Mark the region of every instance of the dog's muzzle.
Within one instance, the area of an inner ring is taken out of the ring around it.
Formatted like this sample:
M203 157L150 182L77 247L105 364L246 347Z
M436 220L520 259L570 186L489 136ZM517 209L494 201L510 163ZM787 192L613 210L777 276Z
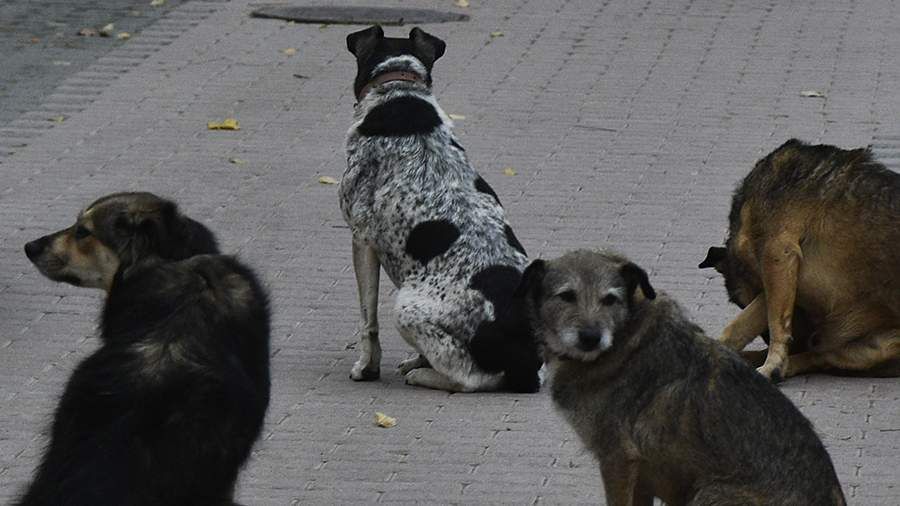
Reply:
M24 248L26 256L33 262L43 253L49 243L49 239L46 237L43 237L27 243Z

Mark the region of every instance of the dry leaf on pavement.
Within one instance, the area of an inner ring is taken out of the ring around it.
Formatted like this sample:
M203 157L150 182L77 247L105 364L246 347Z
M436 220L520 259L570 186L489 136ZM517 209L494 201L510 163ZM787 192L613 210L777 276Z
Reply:
M517 175L517 171L516 171L511 167L507 167L503 169L503 174L507 176L513 176Z
M456 6L464 8L469 7L469 0L456 0L455 5L456 3Z
M290 48L286 48L281 51L284 54L288 56L292 56L296 54L297 53L297 49L292 47Z
M227 118L220 122L210 121L207 125L209 130L240 130L239 124L237 120L233 118Z
M455 121L460 120L465 120L466 118L466 116L458 114L448 114L448 116L450 119Z
M151 0L150 5L151 6L155 7L164 5L166 2L166 0Z
M126 40L131 38L131 34L128 32L119 32L117 35L117 39L122 40Z
M800 92L800 96L811 98L824 98L825 96L824 92L819 91L815 90L804 90Z
M77 34L80 36L92 37L98 35L98 31L96 29L92 28L82 28Z
M98 30L99 35L103 37L110 37L114 31L115 29L114 25L113 23L109 23Z
M490 37L493 38L502 37L504 36L504 32L500 31L495 31L490 33Z
M377 426L385 428L390 428L396 426L396 419L379 412L375 412L375 422Z
M339 181L332 177L328 176L321 176L318 178L318 182L322 184L326 184L331 185L338 184Z
M228 159L230 163L238 165L242 165L246 163L246 161L242 159L233 157Z

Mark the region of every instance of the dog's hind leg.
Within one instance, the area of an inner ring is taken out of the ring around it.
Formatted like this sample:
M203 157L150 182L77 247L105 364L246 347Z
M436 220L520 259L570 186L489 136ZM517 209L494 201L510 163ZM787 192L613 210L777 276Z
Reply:
M353 366L350 373L350 378L356 381L374 380L380 378L381 345L380 347L377 313L380 273L380 264L375 251L372 247L354 241L352 246L354 270L357 282L361 314L360 335L360 357Z
M776 382L783 378L788 364L789 345L792 338L792 325L797 291L798 275L802 253L799 245L791 234L786 234L776 238L765 245L761 265L763 286L765 291L766 309L770 338L768 353L765 363L757 371Z
M741 350L754 339L767 329L767 322L766 299L764 295L760 293L751 303L745 307L737 317L730 323L725 328L719 339L720 342L737 351Z
M838 349L822 352L807 352L791 355L786 373L786 377L807 373L821 371L837 370L852 375L862 375L876 377L900 377L900 329L894 329L854 341Z
M416 357L408 359L403 361L398 365L398 369L401 374L405 375L411 371L415 369L424 368L429 368L431 367L427 359L421 354L417 354Z
M449 333L453 331L466 332L466 323L470 321L471 313L434 299L414 288L404 287L398 293L395 311L399 333L432 366L412 369L405 374L407 384L454 392L490 391L499 389L503 381L503 373L488 373L483 371L476 365L468 347L462 339Z

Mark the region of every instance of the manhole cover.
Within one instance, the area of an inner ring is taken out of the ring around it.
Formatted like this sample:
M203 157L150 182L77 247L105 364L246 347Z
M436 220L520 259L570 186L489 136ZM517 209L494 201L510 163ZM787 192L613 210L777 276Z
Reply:
M468 15L459 13L426 9L391 8L383 7L341 7L319 6L292 6L281 4L268 4L259 6L250 14L255 17L281 19L300 23L327 24L360 24L365 25L374 24L395 25L465 21L469 19Z

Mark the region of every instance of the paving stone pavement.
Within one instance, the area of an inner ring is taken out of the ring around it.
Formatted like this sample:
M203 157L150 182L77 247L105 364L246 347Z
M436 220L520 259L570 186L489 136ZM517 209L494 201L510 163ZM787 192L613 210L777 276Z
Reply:
M344 167L343 139L351 117L354 64L343 39L354 27L297 25L249 18L249 0L225 2L188 1L93 65L67 79L38 107L0 130L0 502L8 503L27 482L45 443L50 412L74 365L97 346L94 330L100 294L48 282L31 267L20 248L28 240L71 223L77 211L97 196L117 190L148 190L177 199L185 211L215 229L223 245L258 269L273 294L273 396L264 433L239 482L238 499L248 504L315 504L384 502L550 504L602 503L599 472L544 395L452 395L407 387L392 367L410 352L392 325L390 289L383 285L381 315L385 352L381 382L353 383L348 378L357 319L349 235L338 210L335 186L318 184L319 175L339 177ZM758 158L792 136L850 147L874 143L895 163L898 158L900 6L889 0L761 2L698 0L514 0L489 2L471 1L471 22L424 27L447 41L449 49L434 71L436 96L448 112L465 116L456 127L472 160L502 198L517 235L532 256L551 257L576 247L615 246L649 269L655 286L676 296L712 336L738 311L727 302L720 278L695 268L708 247L723 240L731 189ZM809 376L786 381L781 388L813 422L831 454L851 505L900 505L900 380ZM241 121L241 131L207 131L205 122L231 116ZM371 423L376 409L398 418L397 427L382 430ZM453 3L418 0L403 5L453 8ZM800 90L822 90L826 98L801 98ZM60 124L45 121L62 113L69 117Z
M183 2L183 0L167 0L160 6L151 6L150 1L120 0L4 0L0 5L0 67L3 71L0 75L0 125L40 106L45 96L53 91L62 79L73 73L82 70L109 51L123 45L126 41L117 39L117 34L124 32L135 35L145 26L155 21ZM77 35L81 28L100 28L108 23L114 23L115 31L112 37L87 37Z

